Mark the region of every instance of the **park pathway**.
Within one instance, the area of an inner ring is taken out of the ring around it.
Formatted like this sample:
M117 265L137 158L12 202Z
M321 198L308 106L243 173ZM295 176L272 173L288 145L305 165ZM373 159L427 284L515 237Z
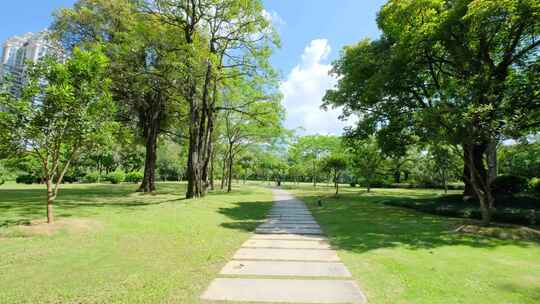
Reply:
M336 251L332 250L326 237L322 235L321 229L304 203L282 190L273 190L274 205L266 222L258 227L251 239L247 240L220 272L220 277L215 279L200 298L209 301L291 303L366 303L365 297L351 277L350 271L341 263Z

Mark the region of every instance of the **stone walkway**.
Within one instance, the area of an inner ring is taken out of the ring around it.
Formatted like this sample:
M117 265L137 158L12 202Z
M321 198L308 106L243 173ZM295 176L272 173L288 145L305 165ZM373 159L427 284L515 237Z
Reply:
M273 190L274 198L274 206L267 221L256 229L254 236L243 244L230 261L220 272L220 277L214 280L200 298L209 301L296 303L366 303L365 297L351 277L350 273L323 235L321 229L303 202L293 197L283 190Z

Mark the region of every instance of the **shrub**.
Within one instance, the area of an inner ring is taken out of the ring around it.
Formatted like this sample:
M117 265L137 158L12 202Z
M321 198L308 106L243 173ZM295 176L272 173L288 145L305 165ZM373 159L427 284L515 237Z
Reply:
M496 195L511 195L516 194L522 192L526 190L528 185L526 179L522 177L518 176L510 175L501 175L496 178L491 184L492 192Z
M127 182L134 183L138 183L142 181L143 179L143 173L141 172L137 172L137 171L135 172L131 172L127 174L126 173L125 180Z
M35 183L39 183L39 179L36 177L32 175L20 175L16 177L16 183L31 184Z
M119 171L109 173L106 177L106 181L107 180L113 184L118 184L124 181L125 179L125 175L123 172Z
M540 178L536 177L533 177L529 182L529 188L531 191L532 192L538 195L540 195Z
M78 177L69 175L67 175L63 177L62 182L63 183L75 183L79 181Z
M99 172L90 172L86 174L83 180L84 180L85 183L96 183L100 180L100 176Z

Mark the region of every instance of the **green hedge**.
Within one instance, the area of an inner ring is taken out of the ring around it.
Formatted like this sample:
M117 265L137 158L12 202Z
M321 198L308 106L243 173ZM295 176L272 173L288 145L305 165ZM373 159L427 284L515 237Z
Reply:
M113 184L117 184L122 183L125 179L125 173L120 171L116 171L108 174L107 173L106 180L112 183Z
M125 182L136 183L138 183L142 181L144 177L142 172L131 172L125 175Z

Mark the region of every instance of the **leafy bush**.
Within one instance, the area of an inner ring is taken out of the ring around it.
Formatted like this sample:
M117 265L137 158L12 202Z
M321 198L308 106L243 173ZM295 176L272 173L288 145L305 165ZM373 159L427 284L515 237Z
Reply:
M527 180L523 177L511 175L501 175L496 178L491 184L493 194L498 195L511 195L516 194L522 192L526 190L528 185Z
M20 175L16 177L16 183L31 184L35 183L39 183L39 178L36 177L32 175Z
M90 172L86 174L83 180L84 180L85 183L96 183L100 180L100 176L99 172Z
M119 171L109 173L106 177L106 181L107 180L113 184L118 184L124 181L125 179L125 175L123 172Z
M357 186L357 183L355 182L350 182L350 186L354 188L355 187Z
M142 172L140 172L134 171L136 172L131 172L127 174L126 173L125 180L127 182L134 183L138 183L142 181L143 177L144 177Z
M538 195L540 195L540 178L536 177L533 177L529 182L529 187L531 191L532 192Z
M79 181L78 177L70 175L67 175L63 177L62 182L63 183L75 183Z

